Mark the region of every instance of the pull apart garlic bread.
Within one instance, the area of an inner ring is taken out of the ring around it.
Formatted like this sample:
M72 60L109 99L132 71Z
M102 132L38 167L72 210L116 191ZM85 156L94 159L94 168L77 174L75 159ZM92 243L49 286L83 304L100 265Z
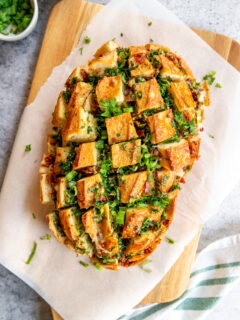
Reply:
M165 47L153 44L123 48L113 41L109 41L96 51L93 59L85 66L76 68L66 81L65 88L59 95L52 119L53 131L47 138L48 153L44 155L40 168L41 203L46 204L55 204L55 210L46 216L50 230L59 241L78 254L82 254L106 268L116 270L121 266L126 267L135 265L146 259L156 248L163 238L172 221L180 183L185 182L184 178L191 169L195 160L199 158L200 136L204 114L204 107L209 106L209 88L207 82L198 83L183 59Z

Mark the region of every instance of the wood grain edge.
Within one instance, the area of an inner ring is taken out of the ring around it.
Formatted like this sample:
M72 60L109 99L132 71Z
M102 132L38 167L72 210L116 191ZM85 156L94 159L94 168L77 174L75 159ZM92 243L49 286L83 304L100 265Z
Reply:
M178 259L171 268L165 275L163 278L151 291L141 302L141 304L154 303L157 301L163 303L175 300L183 294L188 286L190 273L192 269L193 264L195 260L195 254L197 249L200 236L202 228L200 225L198 231L189 244L185 247L183 252ZM169 285L171 282L171 286Z

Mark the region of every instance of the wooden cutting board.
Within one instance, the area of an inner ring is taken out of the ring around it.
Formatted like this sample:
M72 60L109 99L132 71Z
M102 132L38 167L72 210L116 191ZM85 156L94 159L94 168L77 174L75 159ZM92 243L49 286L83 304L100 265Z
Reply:
M53 68L61 63L67 57L77 44L82 32L95 14L102 8L102 5L95 4L78 0L62 0L55 5L51 12L43 41L28 100L28 104L34 100L38 91L50 75ZM192 241L186 246L184 251L177 261L165 276L153 290L145 297L141 303L167 302L173 300L180 296L185 290L188 284L189 278L197 247L201 231L201 226L198 232ZM208 31L191 28L203 39L224 58L238 70L240 71L240 44L230 38L223 35ZM61 320L61 317L52 309L53 316L54 320Z

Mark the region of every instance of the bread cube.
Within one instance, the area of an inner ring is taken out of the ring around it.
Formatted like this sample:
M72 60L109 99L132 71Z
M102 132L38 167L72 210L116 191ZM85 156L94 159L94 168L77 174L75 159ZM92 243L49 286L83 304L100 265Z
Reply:
M49 213L46 217L49 227L52 233L59 242L62 243L65 241L66 237L61 227L59 217L57 213L55 212Z
M100 217L99 215L95 213L95 209L91 209L86 212L82 217L82 221L85 229L85 232L88 233L93 241L96 241L96 238L100 235L104 236L102 237L107 237L111 235L113 231L112 226L112 216L108 204L104 204L100 209Z
M123 76L119 75L118 76L108 77L105 76L99 80L97 85L96 88L97 101L101 108L102 102L101 104L102 99L105 100L111 100L114 98L116 99L116 103L118 104L122 104L124 102L124 98L122 81L122 77Z
M95 243L97 251L97 255L100 257L104 255L113 256L118 252L118 241L117 234L113 232L111 222L111 215L108 204L106 204L99 210L102 210L101 215L101 219L99 222L99 216L95 213L95 209L91 209L86 212L82 217L82 221L85 229L85 232L89 234L91 239Z
M178 189L176 189L168 193L169 203L167 207L165 208L166 216L168 221L166 221L165 225L168 226L171 222L172 221L175 210L177 197L178 195Z
M140 139L129 142L125 142L117 144L112 145L111 148L111 152L112 158L113 168L117 168L130 165L133 165L139 162L141 153L141 139Z
M126 249L126 255L133 255L146 249L152 244L156 236L156 233L153 231L149 231L147 232L142 234L136 237L131 239Z
M124 226L122 234L122 238L133 238L137 236L140 231L143 221L149 214L149 210L146 208L140 208L134 207L136 208L130 208L126 210L126 217Z
M94 116L88 112L84 110L85 109L81 107L79 108L72 109L67 120L65 127L63 128L62 135L64 145L65 145L70 142L74 142L78 143L85 142L95 141L97 137L96 124L96 120Z
M88 78L88 70L87 66L79 66L74 69L74 70L70 75L67 80L65 84L67 87L71 86L71 81L72 83L73 79L77 79L76 80L75 82L84 81Z
M39 172L41 174L49 174L53 172L53 168L54 158L53 154L45 154L44 153L43 158L40 165Z
M71 241L71 240L67 238L64 242L64 243L67 247L69 249L78 254L85 255L89 257L92 257L93 253L93 246L89 237L87 234L83 234L75 241Z
M129 49L130 57L131 57L138 54L143 54L147 55L148 52L146 48L144 47L146 46L130 46Z
M56 150L56 155L53 170L54 174L57 175L63 174L65 173L61 171L60 165L62 162L66 162L71 149L70 147L57 147Z
M196 104L193 98L191 91L186 82L182 81L183 82L171 82L170 86L168 88L169 92L173 95L175 105L180 112L185 110L194 109L196 106Z
M165 168L165 169L174 171L178 171L183 169L189 165L191 165L191 160L188 143L186 139L182 139L178 142L163 144L163 143L158 145L158 149L161 155L160 161L160 165Z
M103 56L115 50L116 49L117 49L121 46L118 43L112 40L109 41L105 43L95 52L94 57L98 58L99 57Z
M107 53L100 57L97 57L97 58L90 61L89 60L88 67L89 73L94 75L101 76L103 75L106 68L116 68L117 66L117 61L118 57L117 52L118 51L114 50L108 53Z
M171 50L169 48L165 46L161 46L153 43L149 44L146 44L145 47L148 51L153 52L159 51L163 51L167 52Z
M91 84L83 82L78 82L75 86L73 91L72 92L71 97L68 104L68 110L69 112L74 109L83 107L85 102L87 98L90 94L92 90L92 88Z
M139 199L144 191L144 187L146 182L148 178L148 175L147 171L141 171L143 172L139 172L127 175L121 176L121 179L119 179L119 187L121 198L121 202L124 203L128 203L132 200L133 201Z
M56 139L53 138L53 134L48 134L47 141L47 148L48 154L50 154L54 156L55 156L56 152L56 150L57 144Z
M162 78L172 79L174 81L184 80L184 75L181 71L178 66L177 66L169 59L165 56L163 55L159 55L155 57L157 58L155 59L159 60L161 67L160 73Z
M111 144L125 141L133 139L138 137L132 120L131 113L125 113L111 118L107 118L105 121L107 130L108 138L108 143Z
M40 177L40 202L43 204L52 204L54 203L53 198L55 191L54 193L53 180L53 176L50 174L41 174Z
M134 55L129 58L129 66L131 69L131 71L130 72L132 77L140 77L138 76L146 77L150 78L154 76L155 72L155 71L151 63L148 59L147 55L143 53L139 53Z
M153 144L159 143L172 137L175 135L175 131L173 114L171 109L167 109L169 110L162 111L153 115L148 117L147 119L147 123L148 123L151 135L150 139Z
M81 223L79 219L75 213L74 214L74 210L76 210L76 208L73 207L69 208L63 209L59 211L59 217L60 223L62 227L64 232L68 238L72 241L74 241L78 240L82 232L80 226Z
M184 79L187 79L195 81L195 79L191 70L188 66L183 58L172 52L167 54L169 55L167 56L171 56L173 61L175 61L175 64L179 66L184 76Z
M164 212L164 209L159 209L159 207L154 206L150 206L149 209L149 214L148 216L151 221L156 223L161 221L163 212Z
M164 103L163 99L161 95L159 86L155 78L152 79L148 81L136 84L136 91L141 93L136 95L137 105L137 113L141 113L145 110L151 109L164 108Z
M76 155L75 159L73 163L73 170L77 170L83 168L97 165L98 151L96 147L96 142L90 142L88 143L84 143L79 145L79 146L76 150Z
M53 115L52 122L53 126L60 128L63 128L66 122L67 118L67 104L64 97L64 91L63 91L61 92L60 93L57 102Z
M203 81L200 85L199 89L198 100L200 104L201 105L205 107L211 106L210 105L210 92L209 85L207 81Z
M199 157L199 151L200 147L201 139L199 136L195 136L189 139L188 140L190 154L191 160L191 167L196 159L197 161Z
M167 193L174 183L176 178L176 174L174 171L170 171L165 169L162 169L157 172L158 187L162 193Z
M64 207L67 206L66 190L68 186L68 182L66 178L65 177L61 177L57 180L58 182L57 186L56 203L56 208L59 209Z
M84 177L86 178L81 179L76 183L78 194L77 193L78 203L81 209L86 208L88 208L93 205L94 201L98 200L99 201L103 200L103 193L104 189L102 184L102 180L100 174L96 174L89 177Z

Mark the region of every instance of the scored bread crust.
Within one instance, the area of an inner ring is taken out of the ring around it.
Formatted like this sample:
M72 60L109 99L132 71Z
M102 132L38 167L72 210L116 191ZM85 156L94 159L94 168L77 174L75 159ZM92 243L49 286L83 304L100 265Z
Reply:
M154 44L124 48L114 41L108 41L99 48L86 66L78 66L67 79L64 90L60 92L52 118L53 130L47 137L48 153L44 154L40 167L40 201L44 204L55 204L55 210L47 215L47 222L52 233L60 243L64 243L70 250L87 256L96 264L111 270L118 270L119 266L129 267L143 262L158 246L172 222L180 183L185 183L185 177L199 157L200 137L204 115L204 107L211 105L208 82L196 82L192 72L183 59L166 47Z

